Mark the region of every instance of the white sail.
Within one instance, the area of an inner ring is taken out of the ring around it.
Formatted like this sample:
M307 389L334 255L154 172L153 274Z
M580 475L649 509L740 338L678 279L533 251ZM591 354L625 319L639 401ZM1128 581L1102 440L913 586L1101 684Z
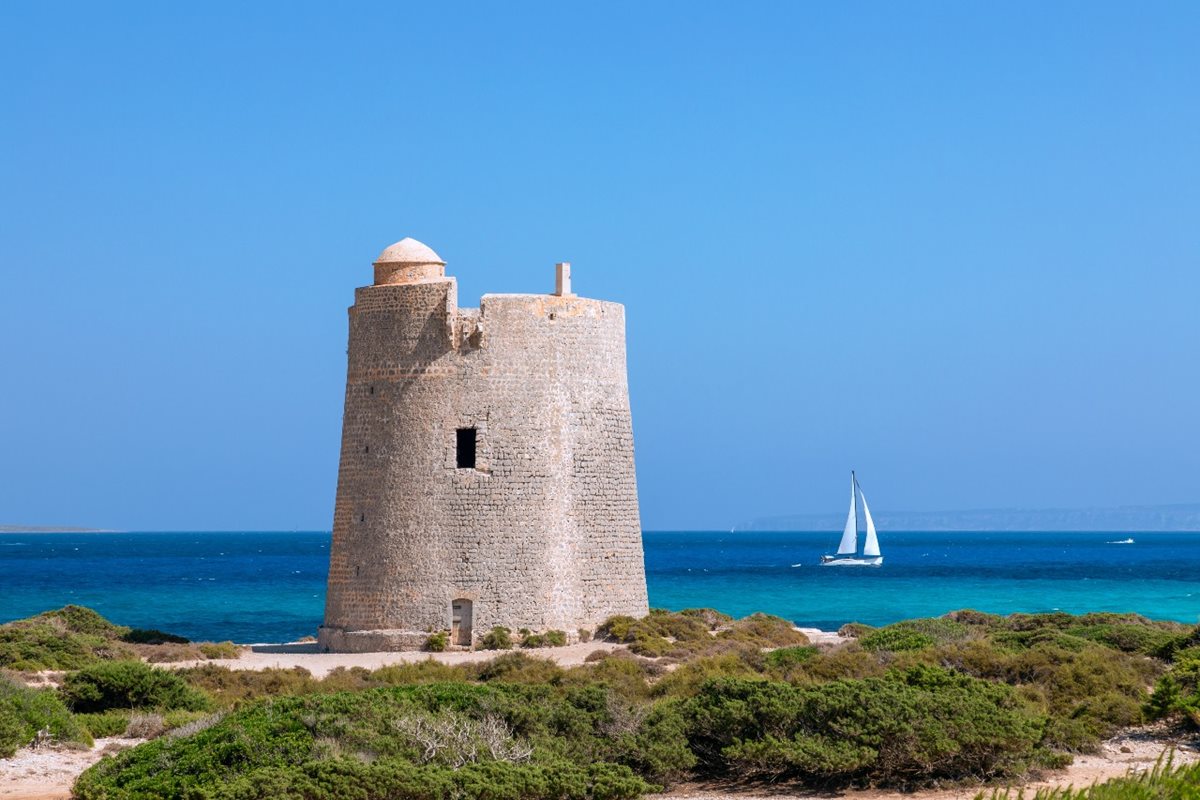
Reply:
M857 518L856 514L855 481L852 473L852 480L849 513L837 553L838 555L855 554L857 546Z
M865 495L859 486L859 494L861 498L866 525L866 536L863 555L867 557L872 557L881 555L875 526L871 517Z

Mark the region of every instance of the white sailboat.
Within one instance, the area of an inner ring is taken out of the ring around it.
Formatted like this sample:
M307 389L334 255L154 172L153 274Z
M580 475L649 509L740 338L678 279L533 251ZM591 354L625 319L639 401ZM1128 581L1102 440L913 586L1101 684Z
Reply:
M851 495L849 513L836 555L824 555L821 559L822 566L865 566L878 567L882 565L883 559L880 550L876 529L868 508L866 499L852 470ZM857 498L861 498L862 507L866 525L866 536L861 556L857 555L858 524L857 519Z

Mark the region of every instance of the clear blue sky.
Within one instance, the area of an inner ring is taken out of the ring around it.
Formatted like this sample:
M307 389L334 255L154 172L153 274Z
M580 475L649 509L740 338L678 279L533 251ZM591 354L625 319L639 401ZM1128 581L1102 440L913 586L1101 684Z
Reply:
M319 529L331 526L344 384L347 307L381 248L408 234L446 257L466 306L485 292L550 290L555 260L571 260L579 293L625 303L640 496L646 528L721 528L760 515L841 510L853 466L878 510L1111 505L1200 501L1200 5L1193 3L681 3L411 4L7 3L0 18L0 521L142 529Z

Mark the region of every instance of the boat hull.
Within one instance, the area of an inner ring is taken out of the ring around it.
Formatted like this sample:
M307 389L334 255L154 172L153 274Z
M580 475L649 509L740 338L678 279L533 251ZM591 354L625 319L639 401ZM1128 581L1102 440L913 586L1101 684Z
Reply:
M882 556L863 558L850 557L840 558L825 556L821 562L821 566L843 566L866 567L878 567L882 566L883 560Z

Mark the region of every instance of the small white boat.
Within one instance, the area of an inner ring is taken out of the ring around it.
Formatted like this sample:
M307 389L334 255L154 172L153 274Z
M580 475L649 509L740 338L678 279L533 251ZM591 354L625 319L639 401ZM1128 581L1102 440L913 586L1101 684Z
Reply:
M1134 544L1135 540L1131 537L1126 539L1107 542L1109 544Z
M849 513L836 555L824 555L821 559L821 566L857 566L880 567L883 562L875 526L869 511L865 497L858 483L853 470ZM857 520L857 501L860 497L866 525L866 536L861 557L857 553L858 525Z

